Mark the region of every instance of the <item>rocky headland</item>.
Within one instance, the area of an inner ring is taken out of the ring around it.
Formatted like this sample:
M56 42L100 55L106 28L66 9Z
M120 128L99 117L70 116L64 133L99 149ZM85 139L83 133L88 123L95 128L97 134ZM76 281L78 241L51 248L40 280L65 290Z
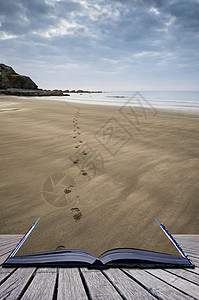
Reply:
M11 88L18 89L36 90L38 87L29 76L20 75L13 70L13 68L4 64L0 64L0 89L4 89L6 90Z
M12 67L8 66L4 64L0 64L0 94L4 95L25 96L70 96L70 93L77 93L81 94L86 93L103 93L100 91L94 91L74 90L60 90L56 89L52 90L39 89L37 85L31 78L27 76L21 75L15 72Z

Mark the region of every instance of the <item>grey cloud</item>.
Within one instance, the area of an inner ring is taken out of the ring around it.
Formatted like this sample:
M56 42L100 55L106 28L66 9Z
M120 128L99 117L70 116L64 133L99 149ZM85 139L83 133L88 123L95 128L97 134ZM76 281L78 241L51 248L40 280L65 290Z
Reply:
M58 1L51 5L43 0L15 0L14 2L10 0L0 0L0 12L1 30L18 35L33 32L40 34L43 29L43 31L57 27L61 19L65 19L69 22L75 22L80 25L84 25L85 29L81 28L76 30L77 35L85 34L92 35L96 34L98 38L115 38L115 41L134 41L147 36L155 39L162 35L160 32L173 15L175 19L172 30L174 29L173 35L181 27L191 31L197 31L199 23L199 4L196 0L184 1L168 1L168 2L157 0L139 0L93 1L89 1L87 10L80 2L74 1ZM149 10L154 6L160 10L158 16ZM92 18L92 12L97 18ZM117 8L117 3L122 4ZM114 13L119 15L114 18ZM102 14L99 10L104 11Z
M0 19L1 25L0 30L10 34L17 35L16 39L0 40L3 58L12 57L18 62L23 61L27 63L40 64L40 68L46 65L82 64L90 66L91 70L103 71L110 67L116 72L121 72L125 69L131 72L132 66L141 72L145 69L154 70L164 70L169 72L167 68L178 68L178 65L189 65L189 70L197 65L199 43L198 39L199 13L199 3L195 0L177 0L173 1L153 0L88 0L84 2L75 0L59 1L29 0L0 0ZM68 27L64 31L64 26Z
M44 2L40 1L33 1L15 0L14 2L10 0L1 1L0 6L0 12L1 30L19 35L21 34L25 34L32 30L32 26L38 28L38 25L42 25L46 20L52 12L48 8L48 7Z
M165 7L165 12L169 13L176 18L175 21L175 25L177 25L186 30L194 32L198 32L199 30L199 2L192 0L187 1L185 0L181 0L183 1L168 3Z
M7 32L20 35L25 34L37 30L47 29L49 27L55 27L58 23L60 18L67 18L71 12L77 11L81 6L77 3L70 1L60 1L55 3L55 5L50 5L43 0L36 0L32 1L28 0L15 0L14 2L10 0L0 0L0 12L1 30L5 30Z

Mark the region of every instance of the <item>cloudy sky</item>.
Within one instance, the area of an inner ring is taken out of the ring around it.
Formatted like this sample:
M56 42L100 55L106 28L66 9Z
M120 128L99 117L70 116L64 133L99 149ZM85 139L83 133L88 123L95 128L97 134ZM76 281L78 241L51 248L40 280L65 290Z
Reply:
M28 75L42 88L81 89L122 90L199 90L199 0L62 0L0 0L0 62L12 66L18 73Z

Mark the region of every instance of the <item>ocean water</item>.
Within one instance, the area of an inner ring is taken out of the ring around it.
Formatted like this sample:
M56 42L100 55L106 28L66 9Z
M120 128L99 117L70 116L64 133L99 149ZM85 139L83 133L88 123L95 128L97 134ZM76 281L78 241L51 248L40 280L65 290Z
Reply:
M199 91L182 91L178 92L168 91L144 91L140 92L130 91L106 91L108 92L99 93L81 94L71 93L70 96L56 97L45 97L45 99L59 100L64 101L75 103L95 104L102 105L108 105L121 106L125 105L132 106L137 106L150 107L162 109L183 110L199 112Z

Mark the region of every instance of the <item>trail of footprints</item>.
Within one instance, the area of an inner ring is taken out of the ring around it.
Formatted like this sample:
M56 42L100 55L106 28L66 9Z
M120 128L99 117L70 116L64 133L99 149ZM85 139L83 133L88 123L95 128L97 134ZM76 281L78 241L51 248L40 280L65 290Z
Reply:
M73 138L76 139L81 138L80 137L81 133L80 128L78 123L78 119L80 114L79 115L79 110L77 110L73 120L73 128L74 126L73 133L74 133ZM73 214L73 217L76 222L80 220L82 218L82 214L79 208L78 207L74 207L70 209ZM83 143L84 142L80 139L79 139L79 143L75 146L76 149L80 148ZM86 171L83 169L80 170L82 176L84 176L88 175ZM80 159L77 159L73 161L74 164L78 164L80 161ZM69 188L65 190L66 195L67 194L71 192L70 188L71 186ZM86 151L82 151L82 155L86 156L87 154L87 152ZM61 244L60 248L61 250L63 246Z
M78 136L80 137L81 133L80 128L78 122L79 114L80 116L79 110L77 110L73 120L73 125L74 129L73 130L74 134L73 139L78 138ZM78 146L77 144L75 147L76 149L80 148L83 143L83 142L80 138L79 140ZM83 169L80 170L82 176L86 176L89 174ZM78 164L80 160L79 159L75 159L77 160L73 161L74 164ZM86 156L87 154L87 152L86 151L82 151L82 155Z

